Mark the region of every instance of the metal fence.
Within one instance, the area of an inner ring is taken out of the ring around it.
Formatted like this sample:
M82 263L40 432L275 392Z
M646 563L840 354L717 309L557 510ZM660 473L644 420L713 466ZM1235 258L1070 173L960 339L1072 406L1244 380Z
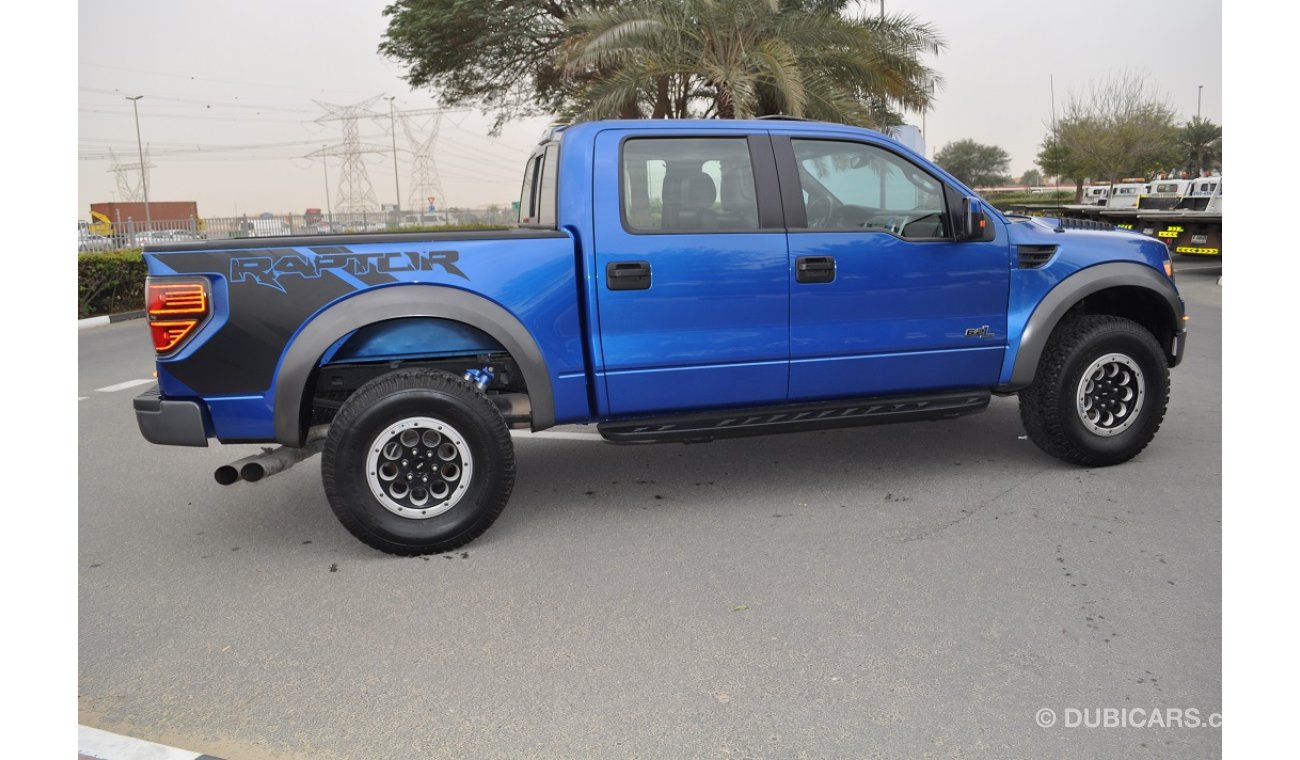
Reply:
M501 225L516 222L515 213L508 207L494 206L480 209L456 209L425 213L396 212L316 213L222 217L190 217L183 219L155 219L148 223L128 217L109 223L79 223L79 251L84 252L106 251L149 245L179 244L191 240L274 237L296 235L320 235L383 231L396 231L458 225Z

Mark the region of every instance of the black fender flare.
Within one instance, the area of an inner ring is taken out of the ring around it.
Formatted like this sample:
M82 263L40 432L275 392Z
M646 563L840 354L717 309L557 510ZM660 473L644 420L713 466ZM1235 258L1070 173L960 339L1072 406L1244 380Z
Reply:
M411 284L371 290L339 302L315 316L294 339L282 357L275 380L273 414L275 439L286 446L302 446L306 435L304 404L308 381L326 350L337 340L355 329L383 320L405 317L434 317L461 322L482 330L504 346L520 368L528 389L532 414L532 430L540 430L554 426L554 398L550 374L540 348L522 323L507 310L481 296L450 287Z
M1033 381L1037 366L1052 331L1069 310L1087 296L1115 287L1137 287L1157 293L1168 304L1171 330L1175 334L1183 329L1184 304L1171 281L1160 272L1146 265L1123 262L1114 262L1086 268L1064 278L1047 293L1034 310L1021 334L1020 343L1009 382L997 390L1011 392L1027 386Z

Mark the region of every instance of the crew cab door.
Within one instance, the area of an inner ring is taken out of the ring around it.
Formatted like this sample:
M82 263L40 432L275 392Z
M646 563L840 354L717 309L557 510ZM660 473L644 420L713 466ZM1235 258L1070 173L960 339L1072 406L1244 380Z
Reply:
M1005 349L1009 279L1009 249L1003 225L993 222L997 237L991 241L954 241L950 199L957 196L945 190L944 183L916 162L884 145L856 138L773 136L789 230L791 303L791 357L789 397L792 401L951 389L991 387L997 383Z
M787 249L770 140L766 134L711 128L706 132L683 130L613 130L601 132L595 140L593 195L597 306L608 414L622 415L781 403L787 396L789 279Z

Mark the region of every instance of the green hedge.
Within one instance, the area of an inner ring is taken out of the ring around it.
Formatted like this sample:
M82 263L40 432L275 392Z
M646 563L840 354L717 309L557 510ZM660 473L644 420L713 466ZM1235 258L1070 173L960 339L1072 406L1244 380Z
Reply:
M1036 204L1047 205L1070 204L1075 203L1075 195L1073 191L1063 191L1061 192L1033 193L1023 192L997 193L987 193L982 197L997 209L1005 211L1012 205Z
M139 248L110 252L82 253L78 256L79 296L78 300L79 318L121 313L144 309L144 283L147 271ZM433 226L418 228L402 228L400 232L446 232L509 229L503 225L465 225Z
M139 249L132 249L102 253L83 253L78 255L79 318L134 311L144 309L144 284L147 271Z

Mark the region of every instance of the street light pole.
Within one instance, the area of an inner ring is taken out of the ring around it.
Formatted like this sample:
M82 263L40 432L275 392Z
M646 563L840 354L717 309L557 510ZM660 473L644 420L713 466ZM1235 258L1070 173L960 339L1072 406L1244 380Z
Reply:
M127 96L126 99L132 101L136 127L138 152L140 163L141 178L145 208L146 222L146 229L152 231L151 215L149 203L147 177L144 160L138 114L138 100L142 98L142 94L137 96Z
M396 135L395 128L395 122L394 105L395 95L384 98L390 102L390 124L392 143L394 170L394 177L396 197L396 206L395 221L398 220L400 213L400 188L398 176L398 168L396 147L395 140Z
M1197 118L1199 122L1201 115L1201 93L1204 85L1198 85L1198 99Z

